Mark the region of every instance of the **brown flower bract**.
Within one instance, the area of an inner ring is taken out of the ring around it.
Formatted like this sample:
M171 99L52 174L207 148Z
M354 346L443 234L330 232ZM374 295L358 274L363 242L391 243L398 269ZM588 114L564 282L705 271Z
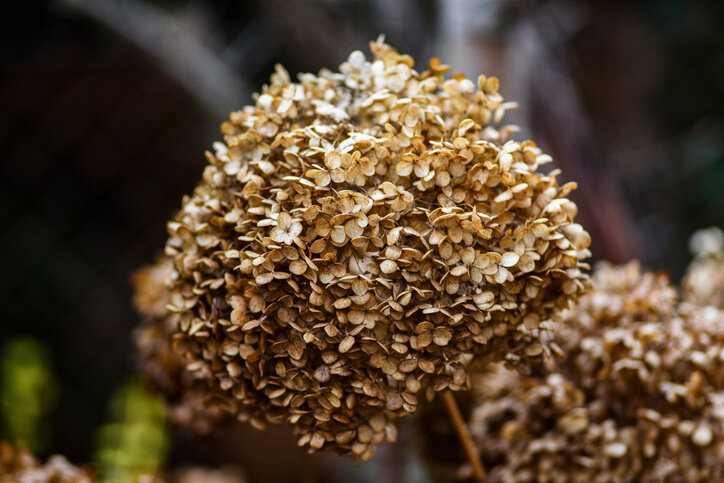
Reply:
M513 127L492 128L510 105L502 103L497 79L481 76L476 83L459 74L445 80L447 68L434 59L422 75L413 69L413 60L379 41L370 44L375 60L368 62L360 51L353 52L337 73L301 74L296 84L280 66L254 105L232 114L222 126L225 143L216 143L200 183L168 226L170 237L160 266L139 276L137 305L150 319L139 333L140 347L152 374L173 392L172 413L180 423L210 426L222 411L261 428L270 423L291 423L303 444L369 460L380 442L395 440L397 418L414 412L421 393L467 387L470 360L537 362L549 351L547 321L579 294L585 284L581 260L588 256L589 235L573 221L577 206L565 197L576 185L559 186L555 172L544 175L537 168L551 159L530 142L506 141Z
M548 361L547 368L528 377L503 369L480 379L479 404L471 419L471 429L481 443L481 454L486 462L491 481L518 482L542 481L679 482L721 481L724 477L724 312L713 307L703 307L679 301L666 276L641 271L635 262L622 267L597 266L593 278L594 286L566 316L558 336L564 356Z

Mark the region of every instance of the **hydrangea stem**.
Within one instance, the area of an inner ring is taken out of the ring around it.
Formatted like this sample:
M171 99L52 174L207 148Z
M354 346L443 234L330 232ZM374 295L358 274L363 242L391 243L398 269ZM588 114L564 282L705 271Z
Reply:
M475 478L479 482L484 482L486 478L485 471L467 426L463 418L457 403L452 393L447 390L441 394L443 402L461 444L465 452L466 456L472 467Z

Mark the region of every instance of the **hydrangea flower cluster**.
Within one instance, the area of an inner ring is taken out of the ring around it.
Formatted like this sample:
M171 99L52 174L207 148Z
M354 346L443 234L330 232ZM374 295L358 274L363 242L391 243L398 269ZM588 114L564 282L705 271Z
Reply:
M301 74L297 83L279 66L253 105L233 113L221 128L224 138L208 156L202 179L168 226L169 237L162 260L137 276L137 305L147 319L137 338L149 372L170 392L171 415L180 423L211 428L224 413L259 427L288 422L310 450L331 450L363 460L371 459L378 444L396 439L396 420L414 412L422 395L469 387L469 361L539 362L549 350L548 321L578 296L586 284L583 260L589 256L589 235L574 220L577 206L566 197L576 184L558 185L556 170L544 175L538 168L552 159L531 142L508 141L514 127L494 128L510 105L503 102L496 78L445 77L449 69L434 58L422 74L413 69L413 59L397 52L381 40L371 43L372 61L356 50L336 73Z
M22 447L15 447L0 441L0 483L29 482L85 483L92 483L94 479L91 471L71 464L65 457L58 455L52 455L44 465L38 461L32 454Z
M480 377L478 404L469 421L492 481L511 482L552 481L682 481L693 482L718 481L724 478L724 311L679 300L676 290L665 275L642 271L636 262L620 267L600 264L594 273L594 286L566 316L557 336L562 349L562 356L551 360L528 376L500 369Z

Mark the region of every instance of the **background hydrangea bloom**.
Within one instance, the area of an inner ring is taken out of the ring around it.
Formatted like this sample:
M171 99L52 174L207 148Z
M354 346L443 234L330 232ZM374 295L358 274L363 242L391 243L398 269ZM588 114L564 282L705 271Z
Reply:
M724 476L724 374L721 354L724 350L724 312L712 306L702 306L680 301L667 276L641 270L636 262L624 266L598 265L593 278L594 288L566 315L558 337L563 353L529 376L497 369L480 378L478 405L471 415L470 427L477 438L492 481L716 481Z

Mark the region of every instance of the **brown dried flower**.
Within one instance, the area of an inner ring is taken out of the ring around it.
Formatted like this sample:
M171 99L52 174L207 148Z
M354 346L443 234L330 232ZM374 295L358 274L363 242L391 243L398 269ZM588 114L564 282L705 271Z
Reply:
M414 71L412 58L399 54L381 40L371 43L372 61L356 50L336 73L302 74L296 84L280 66L253 105L233 113L221 127L225 142L216 144L198 186L168 226L170 236L159 268L138 277L137 306L149 319L139 332L139 345L150 373L174 394L172 416L183 424L210 425L224 412L261 428L270 423L291 423L303 444L312 450L329 449L367 461L379 443L396 439L396 419L414 412L421 394L467 388L470 360L539 362L548 350L548 320L578 296L586 281L581 260L588 257L589 235L573 221L577 206L566 197L576 184L558 185L555 171L544 175L537 168L551 159L529 141L518 143L506 139L512 128L493 128L510 105L502 102L496 79L482 76L475 82L457 74L445 80L446 68L434 59L425 73Z
M721 481L724 476L724 312L712 307L703 307L679 302L675 291L665 276L641 271L636 262L622 267L598 266L595 272L593 290L582 298L576 308L568 312L558 335L563 356L549 361L545 370L539 369L531 377L500 369L481 378L479 386L479 403L471 418L471 429L477 438L492 481L515 482L537 481L686 482Z
M700 305L712 305L724 309L724 232L719 228L713 227L698 231L692 235L690 242L691 249L695 256L694 260L692 261L682 282L682 290L686 299Z
M94 475L94 471L72 465L65 457L53 454L43 466L31 453L22 447L14 447L7 443L0 441L0 483L92 483L100 480ZM246 479L242 470L235 467L224 467L216 469L212 469L201 467L189 467L160 472L156 474L141 475L135 482L144 483L245 483Z
M90 471L74 466L65 457L57 455L51 456L43 466L35 457L22 447L16 448L4 442L0 442L0 483L29 482L83 483L90 483L94 481Z

